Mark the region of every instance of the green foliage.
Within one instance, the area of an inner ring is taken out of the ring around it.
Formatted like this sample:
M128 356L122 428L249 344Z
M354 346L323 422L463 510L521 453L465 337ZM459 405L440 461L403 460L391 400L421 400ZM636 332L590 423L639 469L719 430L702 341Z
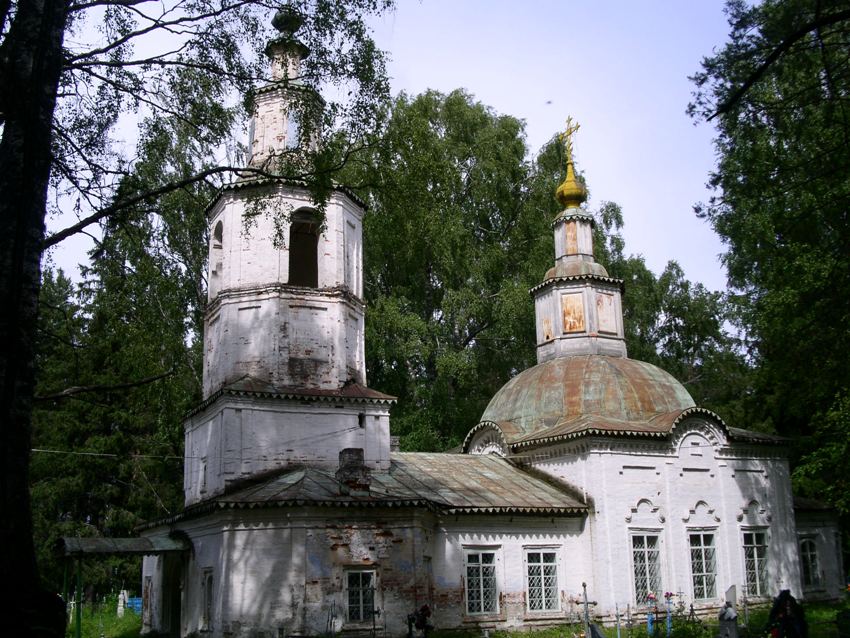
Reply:
M834 457L842 465L828 467L816 448L837 443L844 401L850 387L850 369L845 358L850 349L850 333L846 328L850 310L850 232L847 211L850 194L850 106L850 23L844 2L811 0L770 0L753 5L737 0L727 5L731 29L730 42L717 53L703 61L703 70L695 76L696 90L692 113L706 119L721 104L723 112L717 121L718 166L711 179L716 195L697 212L709 221L729 247L723 258L735 293L733 317L748 339L747 347L757 369L752 383L756 418L788 436L800 437L797 454L804 458L797 485L813 496L828 496L847 513L845 500L838 498L838 491L822 490L834 477L848 474L847 455Z
M825 499L845 515L850 513L850 477L847 472L847 460L850 455L850 395L838 396L830 409L817 421L812 438L807 447L810 451L802 458L794 473L795 484L809 494L816 494Z
M368 144L368 151L344 175L370 205L365 224L365 289L368 306L366 344L369 385L400 397L391 422L405 449L432 450L457 445L479 418L490 398L509 378L536 363L533 303L528 289L541 282L553 262L551 221L561 210L553 195L564 171L563 147L553 138L531 163L527 161L522 122L496 113L460 90L447 95L429 91L414 98L402 94L392 105L386 127ZM626 279L625 315L630 356L661 365L686 383L700 403L735 417L736 383L745 383L748 368L724 329L726 299L687 280L678 265L671 263L660 278L648 270L642 257L625 255L622 212L615 204L605 203L594 214L597 220L596 254L612 276Z
M367 366L372 386L401 397L392 421L406 449L437 449L456 444L479 417L491 395L509 377L533 362L533 310L527 290L545 271L538 246L547 239L545 214L526 205L525 189L529 175L522 123L514 118L496 114L460 90L445 96L431 91L415 98L402 95L394 102L386 129L371 145L361 164L346 177L350 183L357 184L370 207L365 222L365 283L369 312L367 318Z
M200 347L205 297L207 230L204 209L215 190L199 181L164 195L155 208L141 204L109 219L80 286L75 290L62 274L44 271L39 332L37 404L33 416L35 448L83 453L87 455L36 453L32 459L31 474L35 535L43 579L53 590L61 586L61 568L51 551L59 536L131 536L139 523L175 512L182 505L182 415L200 399ZM216 106L213 94L205 97L221 125L217 130L190 125L185 119L152 115L143 128L135 171L123 181L119 192L126 197L184 177L207 166L213 147L234 116ZM102 592L118 585L134 586L138 579L139 559L114 559L87 562L84 580ZM193 84L190 71L179 75L198 92L204 87Z
M116 596L109 596L103 602L84 606L81 615L81 630L80 635L84 638L135 638L139 636L142 628L142 617L127 609L122 617L117 616L117 600ZM72 616L66 628L66 638L75 638L76 632L75 616Z

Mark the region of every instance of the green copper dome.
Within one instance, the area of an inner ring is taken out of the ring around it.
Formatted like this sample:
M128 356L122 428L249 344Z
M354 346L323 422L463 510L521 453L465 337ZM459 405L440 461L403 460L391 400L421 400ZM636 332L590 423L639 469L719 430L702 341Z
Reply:
M582 355L551 359L524 371L513 378L495 394L481 418L481 422L493 422L499 425L509 443L545 438L552 433L591 422L610 431L661 432L682 411L696 405L682 384L665 371L648 363L626 358L597 355Z

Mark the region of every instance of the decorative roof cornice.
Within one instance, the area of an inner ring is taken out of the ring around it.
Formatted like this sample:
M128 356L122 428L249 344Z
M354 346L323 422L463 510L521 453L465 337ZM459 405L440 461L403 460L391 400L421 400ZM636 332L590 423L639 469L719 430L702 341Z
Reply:
M551 226L553 227L562 222L574 220L585 221L591 224L592 227L596 225L595 219L591 215L586 213L580 209L567 209L561 213L551 222Z
M229 397L296 401L301 402L385 405L392 405L396 403L396 397L390 396L366 388L367 392L361 395L344 393L344 389L339 391L325 391L306 388L302 389L291 388L270 390L256 389L257 390L225 387L215 392L187 413L183 418L188 419L203 411L222 397Z
M204 215L208 217L217 202L227 192L279 185L301 190L309 197L309 188L306 180L291 179L280 177L263 176L265 177L252 177L226 184L221 187L212 198L204 211ZM366 203L347 187L340 185L335 185L332 190L346 196L356 205L365 211L369 208ZM245 171L251 171L250 167L246 167Z
M607 277L591 274L584 274L580 275L575 275L549 278L538 284L529 290L529 294L533 294L549 286L559 283L583 281L591 281L618 286L622 290L624 286L624 280L617 278Z
M719 426L729 441L765 445L781 446L787 444L788 439L778 436L729 427L720 416L710 410L700 407L692 407L683 410L671 420L667 427L662 423L652 426L648 423L634 423L627 427L616 427L612 422L610 427L602 427L590 425L570 432L548 435L544 432L524 439L509 443L507 447L512 453L524 448L538 447L588 437L610 437L632 439L669 439L675 432L676 428L694 416L706 418ZM479 424L471 430L464 442L464 447L474 432L488 426L498 428L501 433L502 429L498 424L487 421ZM655 418L665 418L664 414ZM604 417L600 417L600 421L605 421Z

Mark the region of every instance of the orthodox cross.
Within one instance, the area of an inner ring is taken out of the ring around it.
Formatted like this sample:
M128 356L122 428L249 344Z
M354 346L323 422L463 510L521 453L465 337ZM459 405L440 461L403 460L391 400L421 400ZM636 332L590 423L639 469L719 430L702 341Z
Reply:
M572 118L568 116L566 120L566 131L559 134L559 138L564 145L568 163L572 162L573 147L573 143L572 139L574 134L579 130L580 126L577 122L573 122Z

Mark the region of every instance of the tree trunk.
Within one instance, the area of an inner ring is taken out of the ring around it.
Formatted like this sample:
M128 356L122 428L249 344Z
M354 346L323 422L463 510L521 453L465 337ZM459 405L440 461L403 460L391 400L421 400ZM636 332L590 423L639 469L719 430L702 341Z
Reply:
M27 0L17 3L17 11L0 51L0 109L4 123L0 143L0 324L0 448L0 570L9 585L6 604L9 635L50 636L64 634L64 611L57 604L57 598L41 592L34 550L28 480L31 433L31 414L34 386L34 344L40 282L40 272L48 180L51 166L51 127L62 66L62 44L69 0Z

